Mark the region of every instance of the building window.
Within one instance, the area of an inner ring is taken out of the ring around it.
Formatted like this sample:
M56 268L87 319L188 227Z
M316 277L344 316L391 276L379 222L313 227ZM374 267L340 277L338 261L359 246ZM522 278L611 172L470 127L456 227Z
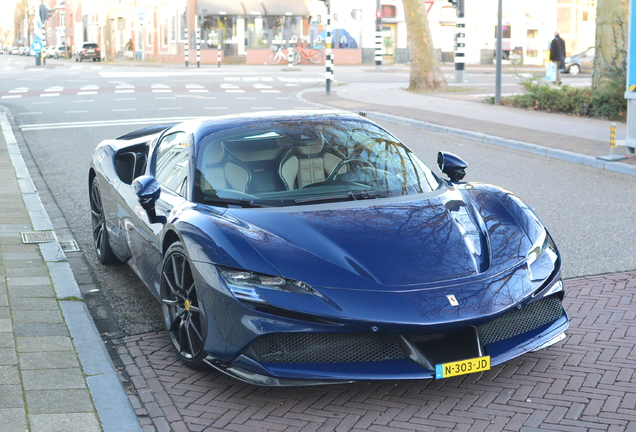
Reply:
M582 21L586 22L587 21L589 20L589 15L588 11L582 11Z
M538 38L538 30L534 29L528 29L527 32L527 38L530 39L534 39Z
M507 39L511 38L511 26L509 25L503 25L502 28L502 37L503 39ZM495 26L495 39L497 36L497 26Z

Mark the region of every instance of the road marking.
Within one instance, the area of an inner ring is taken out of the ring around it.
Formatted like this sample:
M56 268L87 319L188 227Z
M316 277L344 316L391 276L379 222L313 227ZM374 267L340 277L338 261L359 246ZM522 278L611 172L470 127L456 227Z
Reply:
M245 90L231 90L227 89L229 90L224 90L228 93L245 93Z
M202 118L202 116L197 117L173 117L159 118L137 119L106 120L102 121L69 122L67 123L58 123L36 124L24 125L18 126L22 130L41 130L54 129L77 128L107 127L111 127L115 125L133 125L156 124L175 122L181 122L198 118ZM228 108L219 108L223 110Z
M43 91L48 92L58 92L63 90L63 87L58 86L54 86L54 87L47 88Z
M5 99L16 98L20 98L23 96L21 95L5 95L0 98Z
M173 91L169 89L153 89L152 92L155 93L170 93Z
M25 87L21 87L9 91L9 93L21 93L29 91L27 90L29 89Z
M121 109L112 109L113 112L132 111L134 111L137 109L133 108L123 108Z
M279 90L261 90L261 93L281 93L281 91Z
M81 86L80 90L95 90L99 89L99 86L95 85L87 85L82 87Z
M66 114L85 113L87 113L90 111L86 110L77 110L75 111L65 111Z
M38 95L41 97L49 97L60 96L60 94L58 93L45 93Z
M81 95L90 95L97 94L97 91L80 91L76 94Z
M28 112L24 113L18 113L18 115L40 115L43 113L41 112Z

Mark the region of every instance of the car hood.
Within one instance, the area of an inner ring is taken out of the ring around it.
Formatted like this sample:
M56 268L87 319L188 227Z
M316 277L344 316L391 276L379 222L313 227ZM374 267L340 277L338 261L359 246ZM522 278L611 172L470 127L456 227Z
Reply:
M298 207L293 209L229 209L226 216L236 218L235 226L258 253L281 275L304 282L316 287L357 290L400 291L464 282L473 279L484 279L511 269L524 260L532 244L517 221L502 203L491 194L475 190L460 190L449 188L435 196L417 200L389 199Z

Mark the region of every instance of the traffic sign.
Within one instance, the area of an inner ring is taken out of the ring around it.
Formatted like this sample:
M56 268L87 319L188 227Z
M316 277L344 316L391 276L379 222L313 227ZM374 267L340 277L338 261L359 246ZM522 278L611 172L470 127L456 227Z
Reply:
M37 41L33 41L31 47L32 48L34 52L38 53L42 51L43 47L42 43L43 42L35 40Z

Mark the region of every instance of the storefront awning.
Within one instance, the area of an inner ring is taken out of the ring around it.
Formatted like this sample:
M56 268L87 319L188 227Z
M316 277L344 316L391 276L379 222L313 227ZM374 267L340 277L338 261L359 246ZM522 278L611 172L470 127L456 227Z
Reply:
M265 10L265 15L270 16L310 16L309 11L304 0L263 0L262 3Z
M197 0L197 15L244 15L245 13L240 1L216 0Z
M258 0L241 0L241 4L242 3L245 10L245 14L248 15L264 15L264 10L262 5L260 1Z

